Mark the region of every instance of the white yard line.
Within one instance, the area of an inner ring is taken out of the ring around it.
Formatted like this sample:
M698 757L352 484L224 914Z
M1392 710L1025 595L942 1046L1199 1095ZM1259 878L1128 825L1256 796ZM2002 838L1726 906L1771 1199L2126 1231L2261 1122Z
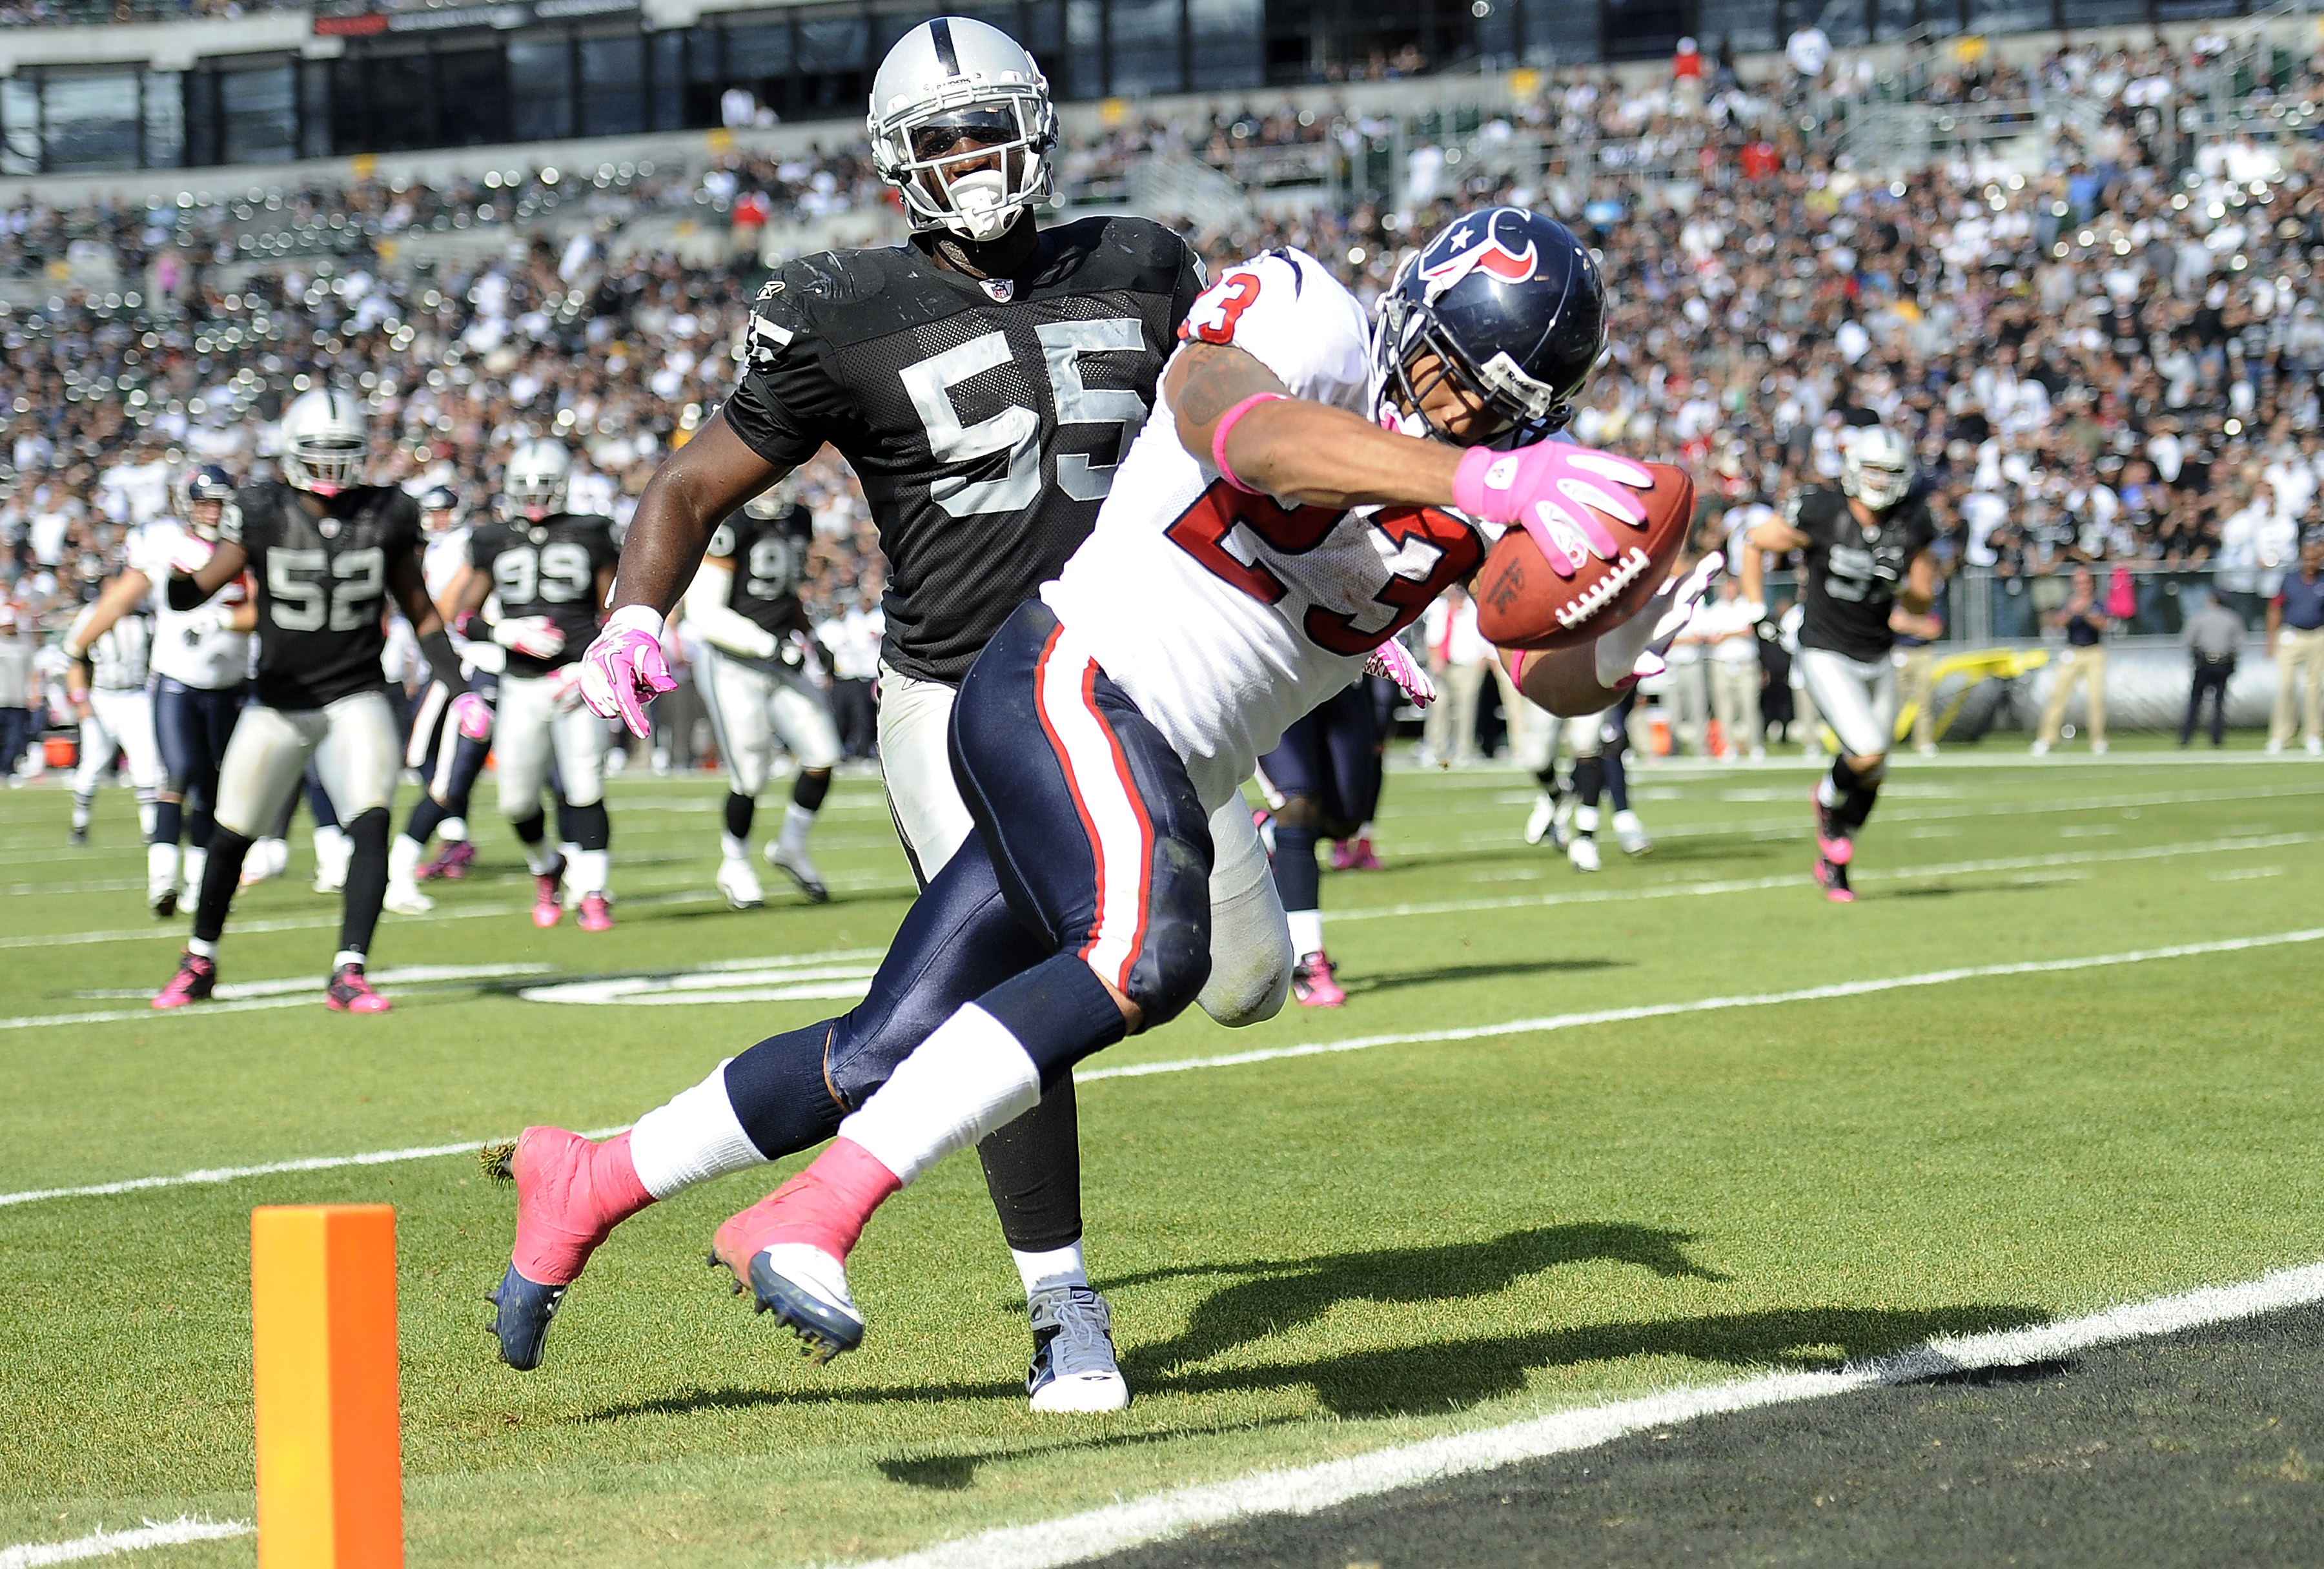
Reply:
M1718 1415L1821 1398L1971 1370L2040 1363L2080 1352L2324 1300L2324 1263L2273 1272L2250 1281L2138 1302L2056 1323L1969 1336L1938 1338L1902 1352L1824 1372L1774 1373L1588 1407L1296 1469L1254 1473L1227 1482L1177 1489L1034 1525L998 1528L903 1555L856 1565L856 1569L1049 1569L1255 1517L1313 1514L1349 1501L1605 1444L1624 1435Z
M0 1031L143 1020L153 1020L312 1006L327 983L325 979L286 979L219 987L218 1001L203 1005L189 1014L185 1009L158 1011L149 1006L49 1015L0 1017ZM518 978L551 973L552 966L540 964L510 964L471 966L419 965L375 971L369 977L381 985L428 986L468 981Z
M1084 1084L1358 1051L1390 1045L1437 1043L1559 1031L1591 1025L1853 997L1980 978L2067 972L2323 941L2324 927L2081 957L1962 967L1776 992L1565 1014L1445 1029L1381 1034L1213 1057L1130 1064L1075 1073L1077 1082ZM243 1177L416 1160L474 1152L484 1140L346 1156L330 1156L0 1195L0 1207L60 1198L106 1195L140 1190L217 1183ZM617 1128L592 1132L589 1137L609 1137Z
M22 1544L0 1548L0 1569L33 1569L37 1566L81 1561L137 1550L251 1535L256 1527L247 1521L214 1522L189 1518L168 1523L148 1522L140 1527L115 1533L101 1528L92 1535L67 1541Z

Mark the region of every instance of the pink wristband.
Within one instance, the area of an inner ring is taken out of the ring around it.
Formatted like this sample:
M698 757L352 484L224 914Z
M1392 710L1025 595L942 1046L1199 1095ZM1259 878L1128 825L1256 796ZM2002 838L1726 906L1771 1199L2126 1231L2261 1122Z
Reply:
M1232 471L1227 457L1226 446L1229 434L1236 423L1253 408L1266 401L1284 400L1286 394L1273 392L1260 392L1245 399L1230 409L1216 425L1212 448L1212 455L1220 477L1231 487L1247 494L1261 494L1258 489L1245 483Z

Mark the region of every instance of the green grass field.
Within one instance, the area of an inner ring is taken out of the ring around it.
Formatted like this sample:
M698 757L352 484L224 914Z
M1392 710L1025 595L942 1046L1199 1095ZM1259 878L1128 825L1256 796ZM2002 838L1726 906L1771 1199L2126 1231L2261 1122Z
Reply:
M398 1208L409 1557L414 1564L776 1565L869 1557L1193 1481L1329 1457L1650 1389L1834 1361L2324 1258L2324 1213L2312 1201L2324 1091L2312 980L2324 946L2301 942L1322 1054L1088 1083L1082 1093L1090 1253L1138 1398L1118 1417L1033 1417L1024 1407L1022 1302L973 1159L954 1160L881 1213L852 1270L872 1331L862 1352L815 1370L702 1265L710 1231L774 1181L731 1178L646 1212L603 1251L567 1302L540 1372L519 1376L493 1360L483 1297L506 1261L512 1198L455 1156L0 1206L0 1547L191 1513L247 1520L253 1509L247 1214L257 1204L389 1201ZM2324 874L2324 768L2244 752L2189 757L2121 744L2109 760L2030 761L2014 749L1901 761L1861 849L1858 905L1828 908L1808 885L1804 768L1664 769L1634 776L1659 853L1586 879L1517 835L1531 784L1514 771L1394 775L1381 826L1387 873L1325 876L1328 931L1351 1002L1233 1033L1196 1016L1107 1052L1096 1068L2197 944L2321 928L2310 881ZM846 1005L819 999L552 1004L519 994L545 982L824 955L860 970L900 920L910 884L874 782L843 781L816 843L838 902L732 913L713 897L719 783L629 779L613 790L619 927L608 937L530 928L512 842L479 790L483 868L422 920L387 917L374 958L396 1011L354 1020L299 992L158 1018L143 1011L185 928L147 918L127 792L104 797L96 848L69 849L61 789L0 794L0 1194L503 1137L529 1121L619 1125L756 1039ZM337 923L299 854L290 878L246 892L222 954L226 982L318 984ZM168 1564L252 1564L247 1538L157 1552ZM398 967L517 966L525 975L394 983Z

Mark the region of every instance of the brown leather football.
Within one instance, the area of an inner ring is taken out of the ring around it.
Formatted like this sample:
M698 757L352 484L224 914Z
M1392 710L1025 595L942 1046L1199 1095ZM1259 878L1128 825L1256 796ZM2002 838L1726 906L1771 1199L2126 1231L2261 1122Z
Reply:
M1617 539L1617 558L1609 562L1591 552L1571 578L1554 571L1526 529L1512 526L1492 548L1472 584L1482 636L1501 648L1544 650L1582 645L1636 614L1667 579L1686 540L1694 510L1694 486L1689 475L1673 465L1649 463L1654 486L1639 494L1648 516L1642 526L1600 516Z

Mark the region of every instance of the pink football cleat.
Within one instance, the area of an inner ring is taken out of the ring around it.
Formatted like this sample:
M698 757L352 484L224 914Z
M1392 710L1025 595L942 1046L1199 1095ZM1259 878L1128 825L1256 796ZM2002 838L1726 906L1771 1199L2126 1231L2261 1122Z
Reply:
M391 1001L370 987L362 966L350 964L338 966L327 989L326 1004L332 1011L363 1014L384 1013L392 1009Z
M418 873L420 881L441 879L454 881L462 880L475 858L475 851L473 842L465 840L447 843L435 857Z
M535 874L536 893L531 914L534 926L543 929L553 928L561 920L563 910L559 887L565 869L562 858L549 872Z
M577 923L581 930L588 932L601 932L612 929L613 923L607 899L601 892L584 895L581 900Z
M1821 802L1820 783L1811 789L1811 804L1814 815L1817 846L1821 860L1835 867L1845 867L1852 858L1852 841L1845 826L1839 822L1833 810Z
M216 983L217 969L214 959L188 952L182 954L178 970L162 990L152 1000L151 1006L157 1011L171 1010L210 998Z
M1368 835L1334 843L1332 858L1333 868L1339 871L1384 871Z
M1828 900L1836 903L1851 903L1856 898L1849 885L1847 866L1821 857L1815 867L1815 876Z
M1346 995L1334 978L1333 967L1324 953L1318 951L1299 960L1294 968L1292 986L1294 997L1301 1005L1322 1008L1336 1008L1345 1005Z

